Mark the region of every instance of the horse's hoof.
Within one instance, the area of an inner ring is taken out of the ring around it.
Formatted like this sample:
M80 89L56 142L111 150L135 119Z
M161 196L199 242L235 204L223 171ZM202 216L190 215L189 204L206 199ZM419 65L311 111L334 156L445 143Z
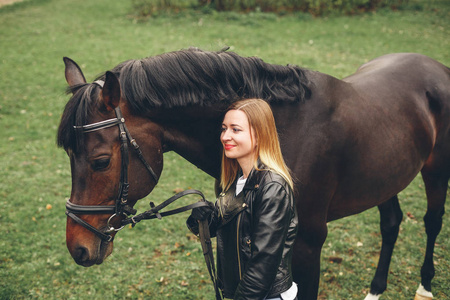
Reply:
M364 300L378 300L380 298L381 294L377 295L372 295L374 294L369 293L365 298Z
M414 300L432 300L433 298L434 297L424 296L416 293Z
M420 284L418 290L417 288L416 294L414 300L431 300L433 299L433 295L432 295L431 291L427 291L423 286L424 285Z

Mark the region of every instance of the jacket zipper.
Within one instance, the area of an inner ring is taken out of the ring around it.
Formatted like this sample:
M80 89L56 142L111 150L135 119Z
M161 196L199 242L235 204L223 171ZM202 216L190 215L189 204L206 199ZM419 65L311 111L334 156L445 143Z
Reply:
M242 215L240 215L238 219L237 226L237 252L238 262L239 276L240 280L242 280L242 276L241 263L240 258L239 235L240 222L242 217Z
M239 248L240 242L239 242L240 240L239 235L240 223L243 216L241 213L238 217L237 226L237 253L238 261L239 277L241 281L242 279L242 270L240 256L240 246ZM242 207L247 207L247 204L243 203Z

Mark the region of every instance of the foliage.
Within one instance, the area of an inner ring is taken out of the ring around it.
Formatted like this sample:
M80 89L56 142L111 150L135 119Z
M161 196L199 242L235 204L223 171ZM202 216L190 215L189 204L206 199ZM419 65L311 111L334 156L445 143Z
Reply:
M178 12L189 7L192 8L196 7L204 10L213 8L218 11L226 11L249 12L255 11L268 12L275 12L281 14L296 12L300 12L309 13L316 16L320 15L341 14L353 14L370 11L386 7L395 9L403 6L409 0L214 0L208 1L202 0L196 1L192 0L188 1L172 0L131 0L137 16L143 16L154 15L161 12L173 11Z
M162 15L141 23L127 16L132 10L130 2L121 0L33 0L0 9L0 179L0 299L211 299L214 295L198 241L187 230L184 223L188 213L173 217L141 223L133 229L126 228L117 235L113 254L101 265L85 268L75 265L65 246L65 200L70 194L71 184L70 163L65 153L55 145L55 136L61 113L69 96L64 94L65 86L63 56L67 56L79 63L89 81L124 60L143 57L194 46L209 50L218 50L227 44L241 56L258 56L270 63L283 64L292 63L341 78L350 74L361 64L383 54L395 52L419 52L450 65L450 9L448 1L416 1L422 10L383 11L357 16L332 16L325 18L314 18L304 14L295 14L284 17L254 12L244 15L233 12L226 13ZM328 226L329 235L323 249L321 271L320 299L362 299L367 292L376 266L380 244L377 208L358 215L332 222ZM394 253L387 291L381 299L412 299L420 279L419 275L425 247L425 235L422 218L426 207L423 184L419 176L399 197L405 216ZM172 195L175 189L195 188L204 191L209 200L214 200L213 179L174 153L166 153L164 157L164 171L158 187L137 205L139 212L147 209L149 201L159 203ZM450 299L449 259L450 216L447 212L436 246L435 260L436 276L432 283L436 299Z
M132 5L136 15L139 16L149 16L157 14L163 12L174 12L176 13L189 8L195 7L197 0L131 0Z

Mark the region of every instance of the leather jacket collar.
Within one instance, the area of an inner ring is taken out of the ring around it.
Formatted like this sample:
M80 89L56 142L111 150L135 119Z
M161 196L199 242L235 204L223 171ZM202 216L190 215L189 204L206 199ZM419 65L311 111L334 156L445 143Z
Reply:
M264 177L265 173L269 171L265 164L263 164L258 158L256 169L254 166L250 173L247 180L243 190L247 191L252 190L257 190L261 181L262 178Z

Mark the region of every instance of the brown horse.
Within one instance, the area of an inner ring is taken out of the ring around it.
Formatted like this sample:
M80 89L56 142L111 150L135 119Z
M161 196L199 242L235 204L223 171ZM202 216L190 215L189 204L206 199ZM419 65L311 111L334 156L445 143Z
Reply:
M297 182L295 190L299 219L299 229L294 251L293 268L294 280L299 284L299 299L316 299L318 293L321 249L327 235L327 222L358 213L375 206L379 207L382 244L379 263L368 298L377 298L386 288L389 264L403 215L396 196L421 172L425 183L428 205L424 219L428 238L425 258L421 273L422 279L419 293L431 295L431 281L434 276L433 254L435 240L441 228L450 169L450 69L426 56L415 54L393 54L380 57L365 64L354 74L342 80L291 65L283 66L268 64L257 58L245 58L231 52L207 52L196 49L188 49L139 60L131 60L120 64L93 83L87 83L80 68L72 60L65 58L65 74L72 97L66 106L58 132L58 144L65 148L70 158L72 171L72 193L67 205L67 246L76 263L85 266L100 264L113 250L112 240L124 216L134 213L132 205L152 191L163 169L163 152L174 151L215 178L219 178L221 146L219 140L219 130L224 111L231 101L251 97L263 98L271 104L279 131L283 154ZM136 152L127 152L131 144Z

